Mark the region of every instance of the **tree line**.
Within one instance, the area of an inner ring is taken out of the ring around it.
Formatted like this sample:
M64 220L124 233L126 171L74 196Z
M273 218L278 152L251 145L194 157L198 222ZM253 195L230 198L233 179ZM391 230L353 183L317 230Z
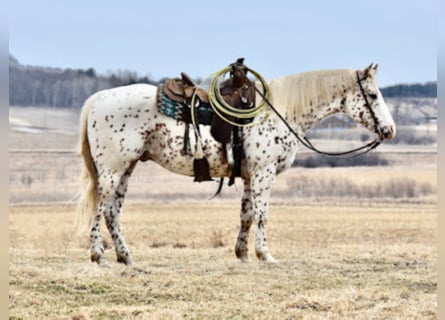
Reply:
M381 89L382 95L387 98L433 98L437 97L437 82L427 82L423 84L418 83L414 84L400 84L386 87Z
M119 71L111 73L107 75L98 75L93 68L83 69L67 69L43 67L29 66L22 65L16 58L11 55L9 57L9 104L16 106L41 106L64 107L75 107L80 108L85 100L92 94L100 90L125 85L137 83L147 83L156 85L163 82L166 79L161 79L157 81L152 79L148 76L139 76L135 71ZM437 82L429 82L424 84L401 84L387 87L380 89L384 97L398 98L409 97L437 97Z
M67 69L29 66L25 66L19 63L17 59L10 55L9 60L9 104L17 106L41 106L64 107L81 107L83 103L91 94L100 90L125 85L137 83L144 83L157 84L158 82L150 79L148 76L139 77L136 72L130 71L119 71L111 73L108 75L98 75L93 68L83 69Z

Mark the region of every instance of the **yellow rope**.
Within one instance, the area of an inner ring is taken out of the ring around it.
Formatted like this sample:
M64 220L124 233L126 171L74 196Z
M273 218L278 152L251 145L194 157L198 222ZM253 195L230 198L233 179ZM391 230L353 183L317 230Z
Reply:
M210 104L215 113L225 121L235 126L242 127L253 126L258 124L260 122L251 122L247 124L242 124L229 120L226 116L230 116L241 119L246 119L253 118L263 112L267 105L264 100L257 104L254 108L248 109L241 109L233 107L224 100L221 94L220 87L221 81L227 73L231 71L231 67L229 66L219 71L214 74L209 89L209 98ZM261 83L266 97L270 100L270 90L264 78L255 71L249 68L247 68Z
M241 119L246 119L253 118L261 113L268 107L267 103L263 100L254 107L249 109L241 109L233 107L222 98L220 88L221 81L227 73L233 69L229 66L216 72L211 76L212 78L208 92L209 102L214 112L226 122L232 125L240 127L245 127L257 125L269 117L269 110L267 110L266 116L260 121L243 124L237 123L228 119L227 116L230 116ZM253 74L261 83L265 97L270 100L270 89L266 81L259 73L252 69L248 68L246 69ZM196 90L191 101L192 108L195 108L195 102ZM194 126L196 127L196 120L192 109L192 121ZM208 80L208 76L202 83ZM201 85L197 86L201 88Z
M225 102L221 95L220 86L221 81L227 73L231 71L231 67L229 66L215 73L211 76L212 78L208 92L209 101L213 111L225 121L232 125L240 127L247 127L259 124L266 120L269 116L270 110L266 110L266 114L261 121L240 124L228 119L223 113L240 119L246 119L253 118L263 112L266 107L268 106L264 99L252 109L239 109L232 106ZM195 154L194 158L199 159L203 157L201 136L198 129L196 122L194 108L198 107L195 102L197 91L196 89L191 100L191 117L194 130L197 138ZM254 70L247 68L248 71L252 73L261 84L263 88L264 95L269 101L271 95L269 86L263 77ZM210 78L210 75L198 85L198 88Z

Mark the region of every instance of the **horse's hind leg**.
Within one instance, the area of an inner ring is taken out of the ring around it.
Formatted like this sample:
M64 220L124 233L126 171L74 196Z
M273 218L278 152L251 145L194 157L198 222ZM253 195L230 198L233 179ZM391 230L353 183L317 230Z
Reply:
M97 212L94 221L99 220L102 214L105 218L106 226L109 231L115 247L117 257L117 261L128 265L132 263L131 257L121 230L120 227L120 216L124 199L127 189L129 179L135 164L134 162L128 169L123 172L108 170L103 170L98 181L98 192L99 190ZM95 225L92 229L92 260L101 264L105 262L102 256L103 252L102 244L99 245L93 235L93 229L100 224L95 222Z
M249 180L244 180L244 191L241 202L240 223L240 228L235 248L235 252L237 257L243 262L247 261L248 257L248 241L249 231L253 221L253 214L251 197L250 182Z
M100 222L102 213L97 208L95 214L92 218L90 228L90 232L91 254L91 261L96 262L100 265L105 265L106 263L103 257L104 251L104 247L102 242L102 238L100 230Z

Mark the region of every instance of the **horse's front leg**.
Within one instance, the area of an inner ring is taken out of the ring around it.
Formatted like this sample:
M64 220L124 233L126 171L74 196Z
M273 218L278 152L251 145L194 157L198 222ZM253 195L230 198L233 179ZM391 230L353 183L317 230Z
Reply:
M240 228L235 248L236 255L242 262L246 262L248 259L248 241L249 231L252 224L253 218L252 201L251 197L250 180L244 180L244 191L241 202L240 223Z
M259 259L264 260L269 263L276 263L276 261L269 252L266 239L266 227L268 211L268 205L272 186L274 182L276 174L276 167L271 163L270 165L255 173L251 179L251 194L253 213L254 221L256 225L255 242L256 255Z

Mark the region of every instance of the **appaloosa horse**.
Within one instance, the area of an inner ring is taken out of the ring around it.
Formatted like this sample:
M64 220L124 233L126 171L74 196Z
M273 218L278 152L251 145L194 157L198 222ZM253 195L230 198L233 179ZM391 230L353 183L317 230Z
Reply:
M138 161L152 160L174 173L193 177L193 157L183 151L185 124L164 115L158 111L156 98L158 87L146 84L136 84L97 92L85 102L81 116L80 149L84 162L82 195L80 201L80 208L90 216L91 260L101 265L105 263L100 227L100 220L103 215L115 246L117 261L128 265L133 262L120 227L120 217L129 179L134 168ZM376 83L377 65L372 65L362 70L326 70L286 76L273 80L269 84L272 95L272 103L285 118L293 130L302 137L314 125L329 115L340 112L347 114L354 120L377 134L379 140L392 139L395 135L395 125ZM292 166L300 142L278 117L273 114L266 118L266 110L255 121L265 119L257 125L244 128L243 143L245 157L242 162L242 178L245 185L241 203L240 228L235 248L236 256L244 262L248 257L248 236L251 225L256 224L255 247L257 257L268 262L275 262L267 246L265 231L270 193L276 175ZM210 164L211 177L229 177L232 169L226 162L221 145L212 138L210 127L201 125L200 130L202 136L203 150ZM190 144L193 148L196 143L195 137L190 128Z

